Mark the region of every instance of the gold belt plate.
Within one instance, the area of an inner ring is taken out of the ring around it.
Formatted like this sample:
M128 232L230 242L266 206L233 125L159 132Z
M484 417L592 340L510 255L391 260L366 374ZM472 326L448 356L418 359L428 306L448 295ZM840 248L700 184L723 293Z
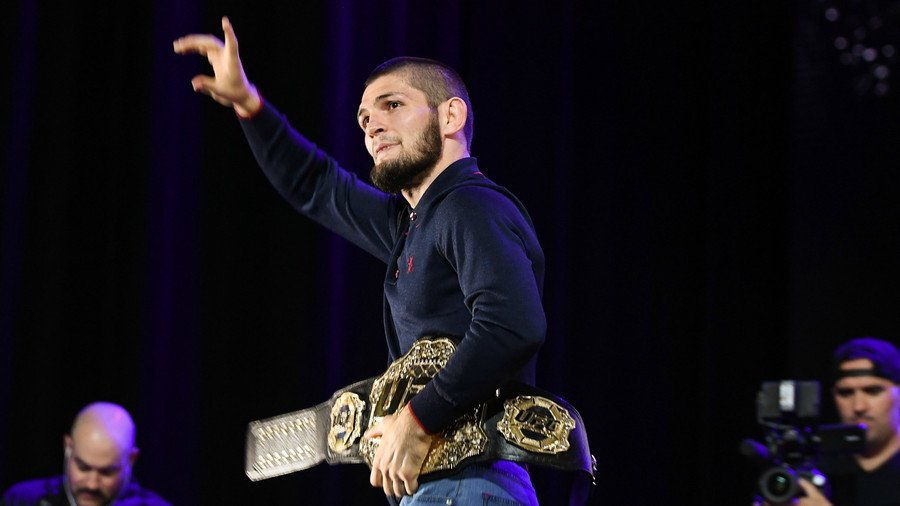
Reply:
M372 411L368 427L375 425L386 415L392 415L407 404L410 399L424 388L427 383L444 367L456 348L455 343L447 338L422 338L415 342L412 348L403 356L391 364L386 372L374 382L369 398ZM454 469L465 458L483 453L487 445L487 439L479 420L480 414L476 410L458 419L446 429L433 443L421 469L421 474L437 471ZM360 445L360 452L370 468L379 443L379 439L365 439Z
M332 407L331 414L331 427L328 434L328 444L331 450L336 453L346 453L361 435L362 420L365 403L358 395L352 392L344 392L338 398Z
M497 425L498 430L508 442L528 451L546 454L557 454L568 450L570 444L568 438L576 423L567 410L555 402L544 397L534 396L520 396L504 401L504 415Z

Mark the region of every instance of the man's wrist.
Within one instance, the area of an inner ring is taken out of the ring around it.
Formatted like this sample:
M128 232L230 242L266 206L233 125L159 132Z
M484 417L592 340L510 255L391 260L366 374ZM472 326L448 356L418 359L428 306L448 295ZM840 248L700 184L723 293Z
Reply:
M419 428L424 434L429 436L432 435L425 427L421 422L418 417L415 413L410 402L405 407L405 411L407 411L412 419Z
M263 100L261 96L254 85L250 85L249 92L247 98L239 102L233 102L233 108L236 114L242 119L250 119L260 112L263 106Z

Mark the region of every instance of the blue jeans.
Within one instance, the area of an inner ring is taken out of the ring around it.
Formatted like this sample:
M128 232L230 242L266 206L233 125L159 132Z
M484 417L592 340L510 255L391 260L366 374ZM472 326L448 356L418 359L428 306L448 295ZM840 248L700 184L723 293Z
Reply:
M478 465L470 465L451 477L422 483L413 496L404 496L400 502L400 506L433 506L437 505L456 506L485 505L508 506L538 506L538 501L527 471L517 464L507 461L499 461L492 464Z

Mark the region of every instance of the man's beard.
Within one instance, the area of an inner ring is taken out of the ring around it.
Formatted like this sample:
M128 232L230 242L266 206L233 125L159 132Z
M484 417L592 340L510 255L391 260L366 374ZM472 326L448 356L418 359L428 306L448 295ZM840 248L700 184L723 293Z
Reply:
M431 120L419 137L411 147L416 151L402 154L395 159L382 162L373 166L370 173L371 180L375 187L387 193L399 193L403 190L409 190L419 185L434 168L442 154L442 142L437 114L432 114Z
M113 503L118 497L121 492L128 486L132 476L130 466L120 471L125 474L121 478L118 488L113 491L111 496L109 496L101 490L92 490L86 487L72 488L72 483L69 474L69 461L70 457L67 451L64 460L64 487L68 498L79 504L85 494L92 500L105 506ZM67 499L66 504L71 503Z
M112 498L108 497L103 493L99 491L94 491L86 489L77 489L73 494L75 498L77 503L79 503L83 500L85 495L89 496L94 503L98 503L102 505L108 505L112 503Z

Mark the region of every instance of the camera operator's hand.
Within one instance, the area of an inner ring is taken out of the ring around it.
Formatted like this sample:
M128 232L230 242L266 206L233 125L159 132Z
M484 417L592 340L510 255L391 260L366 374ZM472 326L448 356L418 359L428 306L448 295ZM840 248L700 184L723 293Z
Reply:
M803 489L806 495L806 497L801 498L794 503L800 506L832 506L832 504L815 485L806 480L801 478L798 482Z
M821 492L815 485L804 479L800 478L798 482L801 487L804 491L805 497L795 499L789 503L781 503L773 504L763 501L755 501L752 506L832 506L832 504Z

